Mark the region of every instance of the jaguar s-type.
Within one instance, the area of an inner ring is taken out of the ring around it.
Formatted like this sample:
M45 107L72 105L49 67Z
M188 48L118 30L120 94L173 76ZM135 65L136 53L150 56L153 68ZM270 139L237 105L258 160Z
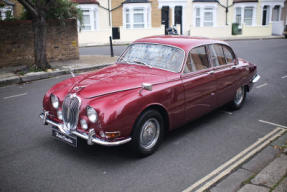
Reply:
M44 124L52 124L52 135L69 144L76 146L78 139L85 139L89 145L96 144L106 146L115 146L128 143L135 153L144 156L152 154L159 146L166 132L182 126L187 123L221 106L227 104L234 109L238 109L243 105L247 93L251 90L253 85L261 77L257 74L256 65L242 59L238 58L230 46L225 42L217 40L179 36L153 36L137 40L127 47L115 64L96 71L90 72L67 79L53 86L45 95L43 99L43 111L40 115Z

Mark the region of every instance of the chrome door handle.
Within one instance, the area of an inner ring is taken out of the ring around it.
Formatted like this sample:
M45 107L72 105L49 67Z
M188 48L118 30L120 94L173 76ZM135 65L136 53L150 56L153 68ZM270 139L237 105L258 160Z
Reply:
M212 75L210 74L214 74L214 71L209 71L207 74Z
M232 66L231 69L236 69L237 67L236 66Z

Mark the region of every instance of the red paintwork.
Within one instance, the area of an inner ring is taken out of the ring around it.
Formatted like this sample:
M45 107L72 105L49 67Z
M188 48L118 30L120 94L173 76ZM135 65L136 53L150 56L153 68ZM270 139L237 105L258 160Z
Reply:
M79 119L83 118L87 120L85 107L89 105L95 108L99 115L99 119L95 124L89 123L89 128L94 128L99 138L99 131L121 131L121 138L125 138L130 136L135 122L141 113L149 107L158 106L168 114L168 129L170 130L181 126L189 121L198 117L228 102L234 97L236 89L240 86L245 85L249 85L251 79L256 72L256 66L240 59L233 64L212 68L217 72L212 75L206 73L213 69L208 69L204 71L193 72L188 74L176 73L140 65L133 65L122 63L118 63L95 72L92 72L62 81L51 88L44 97L43 102L43 109L50 112L50 117L56 117L56 110L51 107L50 98L51 93L58 96L61 102L63 101L65 96L70 93L76 93L82 100ZM135 43L157 43L170 45L178 47L182 49L187 53L194 47L204 44L218 43L228 45L224 42L215 40L177 36L154 36L135 41ZM153 84L153 91L141 90L141 86L143 82ZM77 90L72 89L76 86L81 88ZM236 65L236 69L231 69L232 65ZM84 131L79 126L77 131Z

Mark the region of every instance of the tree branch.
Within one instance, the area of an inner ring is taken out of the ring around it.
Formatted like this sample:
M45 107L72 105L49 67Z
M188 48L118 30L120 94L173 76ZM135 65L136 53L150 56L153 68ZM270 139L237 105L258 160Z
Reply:
M35 16L38 17L36 16L40 16L39 15L36 9L35 10L35 6L34 8L32 4L29 0L18 0L25 8Z

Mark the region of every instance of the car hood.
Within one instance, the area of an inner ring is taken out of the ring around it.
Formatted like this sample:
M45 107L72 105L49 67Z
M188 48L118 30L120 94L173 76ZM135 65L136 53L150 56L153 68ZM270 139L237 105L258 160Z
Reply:
M83 75L80 80L73 84L70 88L69 93L77 93L77 95L83 98L90 98L108 94L131 89L140 88L143 83L149 83L154 84L166 82L166 81L176 74L174 73L159 69L154 68L150 68L146 66L125 64L116 64L109 67L107 67L98 71Z

